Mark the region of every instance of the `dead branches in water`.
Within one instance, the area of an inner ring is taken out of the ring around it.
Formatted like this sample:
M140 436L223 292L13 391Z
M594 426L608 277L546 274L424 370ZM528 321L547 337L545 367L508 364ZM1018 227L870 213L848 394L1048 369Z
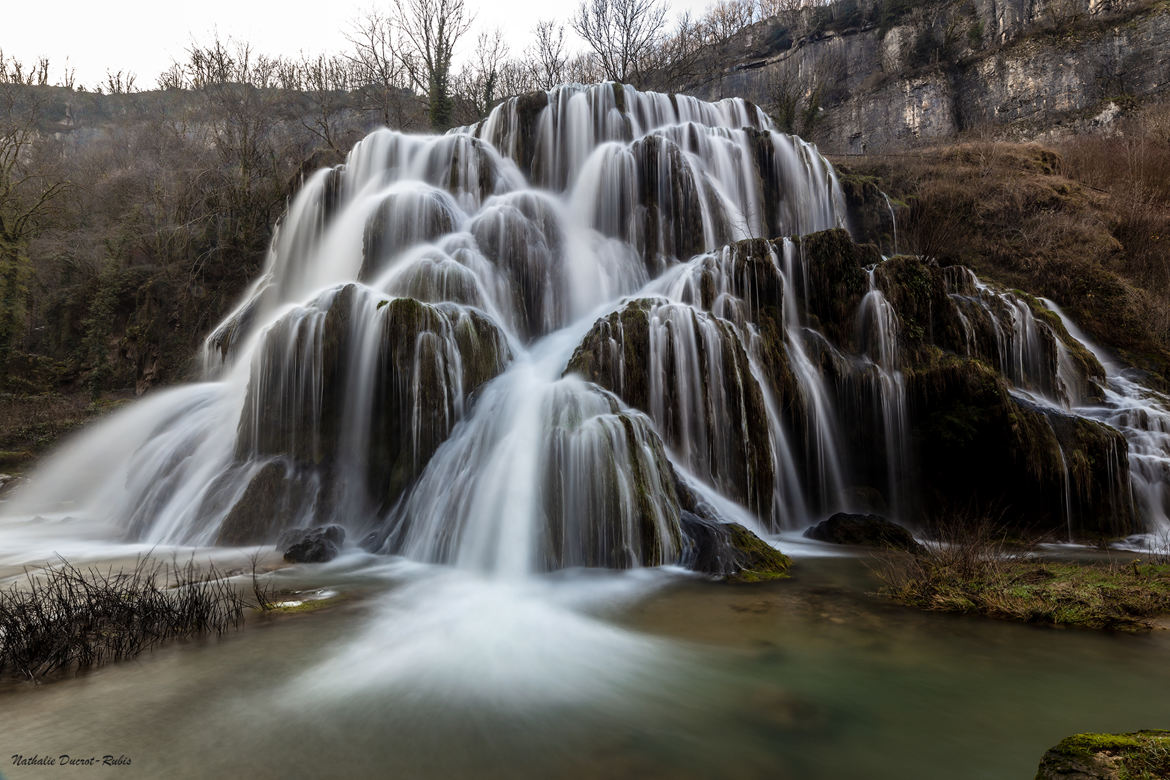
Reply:
M133 657L170 639L223 634L242 625L245 602L227 578L210 565L204 569L191 560L182 565L173 559L170 564L143 557L128 571L91 567L83 570L63 559L57 565L25 573L24 579L0 591L0 677L14 677L37 681L58 673L87 669Z

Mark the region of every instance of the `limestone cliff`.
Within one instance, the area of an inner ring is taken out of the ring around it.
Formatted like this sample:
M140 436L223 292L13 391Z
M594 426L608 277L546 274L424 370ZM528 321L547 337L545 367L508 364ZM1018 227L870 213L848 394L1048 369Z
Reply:
M950 137L964 131L983 130L1018 138L1032 137L1070 127L1104 123L1131 105L1170 89L1170 4L1163 0L925 0L840 0L834 4L766 19L705 52L703 75L680 90L711 100L736 94L771 108L783 125L817 141L829 153L860 153Z

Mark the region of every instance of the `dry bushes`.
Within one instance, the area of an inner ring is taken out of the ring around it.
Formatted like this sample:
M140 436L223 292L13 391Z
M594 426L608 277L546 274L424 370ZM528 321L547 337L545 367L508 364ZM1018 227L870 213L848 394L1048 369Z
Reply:
M0 676L38 681L52 675L86 669L133 657L171 639L223 633L242 625L245 603L230 582L212 567L205 570L195 565L194 561L165 563L141 557L129 571L81 569L64 560L55 566L25 574L24 580L0 591Z
M938 541L918 556L889 556L879 559L873 569L883 584L882 593L903 604L927 610L977 614L1021 622L1074 627L1135 631L1150 629L1150 619L1170 612L1170 566L1136 561L1099 563L1044 559L1021 555L992 524L957 522L940 530Z
M1165 293L1170 290L1170 104L1155 104L1122 123L1116 132L1075 137L1062 145L1063 171L1068 176L1107 193L1112 232L1124 248L1121 258L1123 272L1140 285Z

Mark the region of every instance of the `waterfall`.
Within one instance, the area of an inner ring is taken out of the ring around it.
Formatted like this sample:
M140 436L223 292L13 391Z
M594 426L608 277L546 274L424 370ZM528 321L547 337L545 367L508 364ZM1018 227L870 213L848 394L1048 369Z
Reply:
M1148 387L1086 336L1054 302L1043 298L1043 303L1058 316L1070 334L1090 351L1105 370L1103 397L1096 403L1077 406L1077 412L1101 421L1121 431L1129 447L1130 478L1133 486L1133 496L1147 522L1147 526L1158 538L1155 543L1165 546L1170 530L1170 398Z
M1062 467L1065 492L1087 503L1094 471L1063 449L1082 419L1103 421L1126 436L1114 455L1120 492L1127 449L1134 493L1152 523L1166 523L1170 417L1151 395L1110 367L1107 379L1075 339L1045 317L1044 304L985 284L968 271L886 261L848 239L843 195L832 167L808 142L777 132L763 111L739 99L711 103L608 84L562 87L505 101L480 123L434 137L378 130L357 144L342 165L309 176L275 230L264 271L239 304L206 338L203 382L153 397L96 427L53 458L4 511L13 517L73 518L133 541L155 544L268 544L289 527L340 522L366 549L516 578L555 568L656 566L692 561L695 529L734 519L763 534L801 528L835 510L884 511L913 523L923 480L912 433L934 395L922 376L950 376L942 352L994 367L1017 395L992 400L1054 409L1074 422L1053 420L1043 435L1064 465L1034 464L1038 474Z
M858 315L858 341L881 388L875 393L884 441L887 472L889 505L894 514L901 514L903 500L901 482L910 472L909 456L907 399L904 373L902 372L897 313L877 284L876 267L867 271L868 289L862 299Z

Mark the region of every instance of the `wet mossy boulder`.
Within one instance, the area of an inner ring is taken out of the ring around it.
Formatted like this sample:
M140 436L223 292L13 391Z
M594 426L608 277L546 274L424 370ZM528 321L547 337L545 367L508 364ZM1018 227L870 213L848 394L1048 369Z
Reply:
M685 259L711 248L707 246L708 236L704 235L704 203L707 199L703 181L697 179L684 151L670 139L654 134L640 139L630 146L638 171L637 202L629 204L627 211L641 223L633 234L642 236L644 243L641 248L650 276L657 276L663 269L668 258ZM707 221L716 220L711 227L716 245L723 243L731 236L729 227L717 213L707 213Z
M544 532L539 552L542 568L553 569L577 566L619 568L668 565L676 561L684 539L678 519L691 498L677 489L678 478L657 433L645 415L623 408L616 397L592 387L586 394L574 390L575 380L568 380L565 393L547 409L552 418L540 453Z
M1120 734L1083 733L1068 737L1046 752L1042 759L1035 780L1125 780L1129 778L1170 778L1170 730L1145 730Z
M865 268L881 261L881 254L875 245L854 243L848 232L842 229L834 229L806 235L796 240L798 250L803 254L807 277L804 281L807 292L807 315L811 325L840 347L853 346L855 316L861 299L868 290L868 278Z
M317 473L326 485L339 485L335 472L351 454L345 448L356 445L365 448L366 478L370 503L376 510L391 505L418 475L467 410L475 390L500 373L512 356L504 333L487 316L473 308L448 303L430 304L407 298L385 298L365 288L349 284L286 316L269 328L255 360L238 429L236 459L242 464L264 458L283 458L295 466L299 474ZM355 437L354 400L362 397L371 399L368 413L360 424L362 435ZM354 387L354 381L369 383L364 387Z
M321 563L330 561L339 554L346 535L343 527L335 524L316 528L293 528L283 533L278 541L276 549L282 553L285 561L293 563Z
M388 194L364 227L362 262L358 277L364 280L373 279L389 266L389 262L402 251L412 246L433 241L452 232L458 221L458 208L450 194L436 188L424 189L420 184L417 189L395 190Z
M910 360L921 360L923 347L931 344L962 355L966 348L962 320L951 297L947 282L950 272L940 267L935 261L915 256L896 256L882 262L875 268L875 282L892 306L898 317L901 346Z
M566 369L610 390L628 404L649 414L667 446L693 471L703 475L717 487L764 519L771 519L773 507L774 460L769 433L769 420L764 397L736 329L727 321L688 306L657 299L638 299L597 322L573 355Z
M1047 416L1061 447L1064 467L1068 475L1070 508L1069 519L1073 535L1086 540L1120 538L1136 531L1137 525L1131 491L1127 441L1120 431L1102 423L1073 415L1047 410Z
M808 538L829 543L873 547L903 551L918 554L924 549L907 529L879 515L867 514L836 513L827 519L807 529L803 535Z
M512 356L503 333L488 317L473 309L450 304L424 304L409 298L396 298L380 309L381 322L372 398L376 399L367 422L370 433L367 477L372 499L380 508L391 505L418 476L467 409L468 400L477 389L500 373Z
M848 212L851 232L860 242L876 244L892 256L899 250L895 244L896 226L895 214L901 204L892 203L879 187L879 180L875 177L855 173L845 166L838 163L835 167Z
M724 523L684 511L681 516L681 525L687 542L682 563L694 571L722 578L734 583L748 583L774 580L788 577L792 560L743 526L735 523Z
M1114 429L1042 406L1011 393L1000 374L980 360L940 354L932 363L908 372L907 381L911 442L920 490L919 521L927 527L941 520L973 514L998 517L1018 531L1065 539L1070 536L1090 540L1136 532L1129 492L1128 447L1123 437Z
M296 487L289 478L289 470L283 462L278 460L265 463L251 478L239 499L233 505L222 522L215 543L221 546L238 546L270 542L285 527L290 515L290 498Z
M475 130L476 137L481 138L507 154L530 180L542 182L545 171L538 151L539 119L542 113L549 105L549 94L544 91L535 91L512 98L510 105L511 110L499 111L495 124L480 123ZM504 143L511 138L511 144Z
M564 237L550 201L533 193L514 193L500 198L493 207L476 216L468 226L478 248L506 278L511 293L512 317L517 332L525 339L538 337L564 325L569 307L564 298L567 288L567 272L563 247Z

